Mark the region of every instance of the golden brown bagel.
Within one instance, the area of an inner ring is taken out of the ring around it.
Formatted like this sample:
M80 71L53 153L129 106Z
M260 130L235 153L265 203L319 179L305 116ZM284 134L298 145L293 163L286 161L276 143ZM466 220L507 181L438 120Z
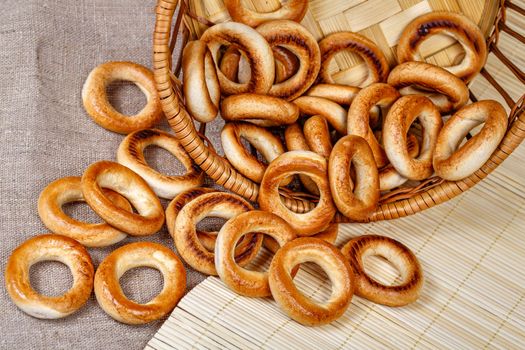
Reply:
M97 301L104 311L117 321L128 324L143 324L157 320L167 315L174 308L185 293L186 285L186 272L182 263L173 251L162 245L150 242L136 242L120 247L107 256L100 264L96 272L94 283ZM163 287L160 293L147 303L141 304L133 301L125 296L118 281L127 270L142 266L158 269L163 277Z
M90 297L93 285L94 268L90 257L86 249L79 243L71 238L54 234L46 234L31 238L16 248L8 259L4 277L6 289L13 302L24 312L34 317L44 319L55 319L65 317L73 313L82 307ZM41 295L32 288L29 277L31 265L42 261L58 261L68 266L73 277L73 285L67 292L61 295L52 297Z
M341 250L344 256L349 260L355 279L355 294L377 303L389 306L403 306L418 300L423 283L423 274L417 258L407 247L392 238L375 235L363 235L350 240ZM402 280L400 284L387 286L380 283L368 275L364 268L363 263L367 256L371 255L380 256L384 258L394 265L400 273Z
M301 127L297 122L288 126L285 130L285 140L288 151L310 151L309 147ZM298 176L301 182L306 189L312 194L319 195L319 191L316 184L309 177L305 175L299 174Z
M492 100L487 100L474 103L464 107L455 113L445 124L438 137L433 159L433 164L437 175L449 181L458 181L471 175L485 163L496 149L506 133L508 119L506 111L500 103ZM462 141L469 132L480 124L484 124L480 131L462 145Z
M280 46L276 46L272 48L275 60L275 67L276 71L274 84L280 83L290 78L298 71L300 63L299 59L289 50Z
M45 226L54 233L69 237L88 247L104 247L119 242L128 236L123 232L105 223L100 223L94 224L82 222L74 219L64 213L62 206L68 203L84 201L81 188L81 177L66 177L54 181L47 186L40 194L38 202L38 212L41 219ZM113 203L118 207L129 212L133 210L129 202L123 197L117 193L110 190L103 189L104 195Z
M147 68L132 62L106 62L93 69L88 76L82 90L82 97L84 106L86 111L97 124L111 131L123 134L126 134L141 129L153 127L163 116L158 93L155 84L153 73ZM147 104L138 114L131 116L124 115L117 111L109 102L106 92L107 86L116 81L129 81L137 85L147 98Z
M217 275L214 259L214 253L207 250L198 239L196 231L196 226L198 222L208 216L218 217L226 219L229 219L241 213L253 210L253 208L249 203L239 196L233 194L220 192L213 192L200 195L183 206L176 216L174 234L173 236L176 248L183 260L196 270L209 275ZM244 254L238 256L237 264L244 266L253 260L257 255L262 245L263 236L259 234L252 234L247 235L246 239L249 243Z
M282 99L270 96L253 94L239 94L230 96L224 99L221 105L221 114L225 121L243 121L250 122L257 125L265 127L275 126L292 124L299 118L299 109L295 104L288 102Z
M468 88L464 82L443 68L422 62L406 62L395 67L390 74L388 78L388 83L400 91L402 95L420 94L428 97L439 109L441 113L447 113L459 109L467 103L469 98ZM414 88L413 85L423 87L425 90Z
M340 105L345 105L350 106L353 100L358 93L361 89L357 87L337 84L329 84L321 83L313 86L307 91L306 95L309 96L319 97L327 99Z
M436 106L426 97L418 95L408 95L400 98L393 104L385 119L383 130L383 142L387 156L393 166L402 176L412 180L423 180L431 176L433 172L432 163L432 159L438 136L442 126L442 121L441 116ZM415 119L419 119L424 132L423 139L419 156L415 158L410 157L407 146L407 133L411 125Z
M225 22L213 26L207 29L202 35L200 40L207 43L216 65L219 63L219 51L221 46L235 44L236 48L244 52L248 60L251 70L250 81L244 84L237 83L230 80L217 68L217 73L219 80L222 93L228 95L251 92L253 93L264 94L268 93L273 84L275 73L275 65L272 51L269 45L263 37L254 29L241 23L229 22Z
M326 324L331 322L342 316L350 304L353 295L354 285L354 277L347 259L332 245L320 239L309 237L302 237L285 244L275 255L271 263L269 271L269 283L272 295L283 311L290 317L303 325L314 326ZM321 304L315 302L300 292L294 284L290 272L296 265L305 262L312 262L320 266L328 276L332 285L332 292L329 300Z
M390 163L385 167L379 170L379 175L380 191L386 191L391 190L402 185L408 181L408 179L400 175ZM409 132L407 139L407 147L408 153L410 158L416 158L419 154L419 142L416 136L410 133Z
M294 75L288 79L279 83L275 83L269 91L269 95L279 97L289 101L301 96L316 80L320 69L321 59L319 46L316 40L310 32L303 26L295 22L287 20L278 20L265 23L257 27L257 31L262 34L272 48L277 47L285 48L295 55L299 60L299 64L298 69Z
M171 201L166 210L166 224L169 233L174 240L175 238L175 226L176 218L181 209L188 203L199 196L203 194L214 192L219 192L211 188L199 187L201 188L196 188L183 192L177 196ZM206 250L213 252L215 248L215 244L218 232L203 231L196 229L198 239ZM247 237L244 237L236 248L235 253L238 258L245 254L248 250L252 249L251 244Z
M308 8L308 0L291 0L284 4L277 10L270 12L263 12L263 13L250 10L244 7L241 0L225 0L224 3L233 21L243 23L252 27L256 27L263 23L270 21L285 19L297 22L301 21L305 15Z
M261 209L276 214L288 222L297 232L298 236L307 236L315 234L326 229L335 214L335 209L329 187L327 176L327 162L325 158L313 152L305 151L292 151L282 154L270 163L265 173L261 183L258 201ZM284 205L279 197L278 187L283 179L294 174L299 174L308 175L316 184L320 193L320 197L316 207L307 213L302 214L298 214L291 211Z
M293 102L299 109L301 113L308 115L321 115L332 125L337 132L344 136L347 132L347 112L341 106L336 103L324 98L309 96L302 96L293 101Z
M226 78L234 82L238 82L239 60L240 62L241 54L234 46L229 46L224 53L221 58L219 66L221 71Z
M338 141L329 157L328 170L330 187L334 201L339 211L344 215L354 221L365 221L376 208L379 200L379 183L378 172L372 152L366 140L361 137L353 135L347 135ZM354 165L356 176L354 184L350 176L350 165Z
M417 52L419 47L425 40L434 35L440 33L454 37L461 45L465 52L465 57L459 64L444 68L464 81L469 82L477 75L485 64L487 57L487 47L483 34L477 25L464 15L445 11L438 11L425 14L415 19L406 26L401 35L397 48L397 55L399 64L410 61L422 60Z
M226 123L221 133L221 141L224 153L230 163L242 174L254 182L260 183L267 167L268 166L259 160L247 150L241 142L241 138L252 144L266 160L269 164L274 159L285 152L284 147L279 137L273 134L268 130L262 127L248 123ZM288 184L293 178L289 178L287 182L283 185Z
M309 149L318 154L326 158L329 157L332 150L332 145L330 132L327 121L324 117L319 115L315 115L307 119L303 127L304 136Z
M146 129L131 133L127 137L122 140L117 153L117 159L119 163L129 168L142 177L159 197L171 199L181 192L191 188L200 186L204 181L204 173L194 162L174 135L155 129ZM151 145L163 148L169 152L179 160L186 169L186 173L182 175L172 176L164 175L149 166L146 162L144 155L144 150Z
M166 209L165 213L166 221L166 225L169 233L174 240L175 238L175 224L177 216L180 211L185 205L194 199L201 195L217 191L211 188L203 187L196 188L190 189L181 193L174 198L169 204ZM203 232L197 230L198 235ZM208 231L203 233L209 233Z
M368 143L373 153L376 164L380 168L386 165L388 162L385 152L380 144L377 140L370 126L370 111L374 106L378 106L385 114L390 107L401 95L390 85L382 83L375 83L363 89L356 95L353 101L348 112L347 123L347 128L348 134L356 135L364 138Z
M83 196L92 209L109 224L131 235L140 236L155 234L161 228L164 222L164 211L158 198L145 181L138 175L130 169L120 164L108 161L100 161L89 166L84 173L81 180L81 185ZM139 214L132 213L120 208L112 203L103 193L102 188L108 188L124 196L133 206Z
M330 225L327 229L321 232L311 236L310 237L314 238L321 239L331 244L335 244L338 234L339 224L335 223ZM263 241L263 245L270 251L275 254L280 247L281 247L277 241L269 236L265 236Z
M191 115L200 122L207 123L212 121L217 116L219 109L220 95L220 87L215 65L212 57L205 43L199 40L191 41L184 47L182 59L183 85L183 90L185 101L185 105Z
M356 33L348 32L339 32L330 34L320 41L319 45L321 52L321 69L319 75L321 82L330 83L334 83L328 69L331 61L337 53L343 50L347 50L360 56L368 67L369 73L367 79L358 87L365 87L373 83L386 81L389 71L388 63L384 55L376 44L365 36Z
M273 238L282 246L288 242L296 238L296 233L288 223L276 215L267 212L259 211L250 211L241 214L227 221L220 230L217 239L215 247L215 264L218 274L223 282L231 289L237 293L245 296L256 297L263 297L272 295L268 283L268 274L264 272L251 271L240 267L235 261L235 248L240 239L246 234L252 232L256 232L264 234Z

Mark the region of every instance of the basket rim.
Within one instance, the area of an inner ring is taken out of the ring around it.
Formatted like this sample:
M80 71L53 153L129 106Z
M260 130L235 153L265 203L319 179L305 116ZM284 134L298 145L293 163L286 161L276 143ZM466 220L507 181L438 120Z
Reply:
M516 103L484 67L481 73L502 96L511 109L509 116L509 126L505 135L498 147L483 166L467 178L457 181L448 181L436 178L426 180L424 185L411 188L404 188L399 192L399 196L393 195L379 205L375 212L368 218L367 222L393 219L411 215L447 201L468 190L482 180L502 163L519 145L525 137L525 93ZM177 138L184 142L188 136L178 134L181 122L187 127L195 129L191 116L185 110L180 93L180 86L177 79L178 67L172 72L171 56L178 34L182 32L183 48L189 36L187 25L188 18L207 24L212 23L190 12L187 0L158 0L156 10L156 18L153 50L154 74L163 109ZM516 5L504 0L500 0L492 29L487 38L489 52L493 52L521 80L523 73L509 60L505 61L506 57L497 46L500 32L504 31L513 36L520 35L505 25L507 7L525 17L525 10ZM219 177L218 184L252 201L257 201L258 186L238 173L227 163L217 167L228 173L228 178L221 182ZM194 153L195 142L182 143L185 148L198 165L204 164L202 157L220 157L213 151ZM314 203L296 198L288 198L288 207L299 212L308 210ZM213 180L217 175L217 169L204 169ZM335 218L335 222L351 222L339 213ZM176 25L171 32L171 26L175 13L177 13ZM471 100L476 101L475 97L471 92ZM523 37L517 38L525 44ZM197 134L201 143L203 139ZM171 122L176 119L176 123Z

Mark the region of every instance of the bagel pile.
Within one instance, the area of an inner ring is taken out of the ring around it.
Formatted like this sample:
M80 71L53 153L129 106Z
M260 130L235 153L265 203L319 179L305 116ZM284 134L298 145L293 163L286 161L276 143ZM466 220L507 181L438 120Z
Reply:
M326 324L340 317L350 305L353 294L387 306L401 306L417 301L423 284L423 274L417 258L406 246L390 238L374 235L355 237L338 250L334 245L339 230L333 219L340 213L352 221L365 222L377 208L382 192L390 191L410 181L423 181L433 176L452 181L464 179L481 167L497 147L507 130L507 113L497 101L480 101L470 104L467 84L480 72L488 56L485 41L478 27L462 14L435 11L413 20L403 31L397 51L398 65L391 70L384 55L375 43L360 34L345 32L330 34L319 42L299 23L308 9L306 0L291 0L274 12L261 14L244 8L239 0L224 1L234 21L212 25L200 38L185 45L182 58L184 106L196 121L206 124L221 116L226 122L221 134L222 149L228 162L241 174L260 186L257 205L239 196L204 187L204 174L178 140L189 135L173 135L153 128L163 114L151 71L132 62L105 62L90 73L81 93L86 111L100 126L126 135L117 151L117 162L101 161L90 165L81 176L55 180L42 191L38 204L39 216L52 233L31 238L14 251L5 270L6 287L15 304L31 316L42 318L62 318L80 309L94 289L99 305L116 320L130 324L143 324L168 315L184 294L187 275L179 257L171 249L149 242L130 243L113 251L95 270L86 248L104 247L122 241L127 235L146 236L157 233L165 223L179 256L192 268L204 274L219 276L229 288L242 295L252 297L273 297L282 310L297 322L312 326ZM74 276L74 285L65 295L50 298L33 291L28 278L30 265L43 260L60 260L69 266ZM164 275L164 289L146 305L133 302L124 295L118 281L126 270L140 266L154 267ZM465 58L455 66L443 68L419 61L417 49L427 37L442 32L455 37L465 49ZM293 283L293 277L304 262L314 262L326 272L333 286L329 301L319 304L304 296ZM123 116L108 103L106 87L115 80L133 81L147 96L147 104L136 116ZM329 63L342 49L360 55L368 69L368 76L360 86L337 85L330 74ZM185 175L166 176L148 166L143 152L150 144L166 149L186 167ZM363 260L370 255L379 255L390 261L400 271L400 278L391 286L381 284L366 273ZM85 224L66 216L61 206L72 201L85 201L105 222L100 224ZM264 247L275 253L267 273L247 269ZM197 223L207 217L217 217L228 220L217 233L197 230ZM282 193L305 199L301 208L290 208ZM158 197L170 200L165 212ZM481 130L473 136L468 133L483 123ZM246 140L257 152L245 148Z

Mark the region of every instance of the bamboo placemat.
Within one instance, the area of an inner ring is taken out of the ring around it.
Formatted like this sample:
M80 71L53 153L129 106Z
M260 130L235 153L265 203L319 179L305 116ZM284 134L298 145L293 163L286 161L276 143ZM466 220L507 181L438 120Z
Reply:
M337 244L340 248L350 238L367 233L375 233L392 237L404 243L414 251L420 260L425 274L425 283L421 297L416 303L400 308L393 308L377 305L355 296L347 312L337 321L322 327L305 327L289 319L270 298L246 298L233 293L217 277L210 277L191 291L179 304L172 314L148 344L147 349L235 348L244 349L270 349L417 348L493 348L516 349L525 345L525 275L520 270L525 264L525 248L522 231L525 226L525 185L521 180L525 172L525 147L522 146L485 180L459 197L419 214L396 220L365 224L353 224L341 225ZM331 286L325 275L314 266L307 265L303 267L295 279L297 286L307 295L319 300L328 298ZM503 82L511 96L516 99L525 91L525 87L494 57L490 56L487 65L498 81ZM380 280L386 283L395 282L396 272L390 265L377 258L368 261L368 269ZM517 43L510 37L502 35L500 45L518 67L525 67L525 57L517 50L513 50ZM478 77L473 85L473 92L481 99L495 98L504 103L484 78ZM520 33L524 34L522 19L511 14L509 20ZM255 264L268 265L269 257L267 252L261 255ZM387 27L393 23L382 23Z
M369 224L341 225L338 246L355 236L370 232L386 235L402 241L418 255L425 273L425 283L421 297L416 303L402 308L393 308L377 305L355 296L350 307L343 317L330 325L316 328L305 327L291 320L281 312L273 300L241 297L231 291L216 277L210 277L194 289L185 297L148 345L147 349L223 348L255 349L259 348L278 349L340 349L352 347L365 348L519 348L525 344L525 275L518 271L525 263L525 247L522 243L522 231L525 224L525 186L519 181L520 175L525 173L525 150L522 146L518 152L488 179L454 200L422 213L406 218ZM296 283L305 294L322 299L328 297L330 290L329 281L313 266L305 266L296 277ZM378 259L369 264L370 270L384 282L394 282L395 274L389 265Z

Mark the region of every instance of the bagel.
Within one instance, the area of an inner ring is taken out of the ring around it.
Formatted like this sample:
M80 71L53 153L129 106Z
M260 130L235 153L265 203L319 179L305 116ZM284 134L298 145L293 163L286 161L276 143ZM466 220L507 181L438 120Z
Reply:
M360 56L368 67L368 78L358 87L365 87L373 83L382 82L386 81L389 71L388 63L384 55L378 46L373 41L362 35L350 32L337 32L327 36L318 43L321 51L321 68L319 73L320 81L321 82L334 84L334 81L330 74L329 67L331 61L337 53L343 50L347 50Z
M308 0L291 0L284 4L277 10L270 12L258 12L250 10L244 7L241 0L225 0L224 3L233 21L243 23L252 27L256 27L265 22L283 19L286 19L297 22L301 21L305 15L308 8Z
M182 58L183 86L183 90L185 101L185 105L191 115L198 121L204 123L210 122L215 119L219 111L220 93L220 86L214 62L206 44L199 40L188 42L184 48Z
M128 324L145 324L161 318L168 315L185 293L186 285L186 272L182 263L175 253L170 249L160 244L149 242L136 242L120 247L108 255L100 264L96 272L94 282L95 295L98 303L105 312L117 321ZM124 294L118 281L127 270L142 266L158 269L163 277L163 288L157 296L148 302L143 304L132 301Z
M240 94L227 97L223 101L221 105L221 114L224 120L229 121L246 121L260 126L267 127L292 124L299 118L299 108L294 104L279 98L270 96L253 94Z
M145 67L132 62L106 62L93 69L88 76L83 86L82 93L82 98L84 107L89 116L98 124L106 129L117 133L126 134L138 130L152 127L161 120L163 114L159 97L155 84L153 73ZM109 85L116 81L129 81L137 85L145 95L147 100L147 104L138 114L131 116L124 115L117 111L110 103L107 96L106 90Z
M287 221L297 233L300 236L310 236L326 229L335 214L335 209L329 187L327 176L327 162L325 158L313 152L305 151L291 151L283 154L278 157L270 163L263 177L258 198L258 202L261 209L275 214ZM301 174L309 176L316 184L320 193L320 197L316 207L306 213L300 214L290 211L283 203L279 197L278 187L281 182L284 178L296 174Z
M283 47L279 46L273 46L272 49L274 55L275 61L275 79L274 84L282 83L292 77L298 71L300 63L299 59L289 50Z
M272 51L269 45L263 37L254 29L241 23L231 22L223 22L215 25L207 29L203 34L200 40L207 43L213 58L216 65L219 63L218 57L221 46L234 44L236 48L244 52L250 65L251 71L250 81L243 84L234 82L230 80L224 75L220 69L216 69L222 93L226 95L245 93L252 92L250 93L264 94L268 93L273 84L275 73L275 65Z
M332 150L332 145L330 131L326 119L320 115L316 115L308 118L305 122L303 129L304 136L309 149L318 154L328 159Z
M14 250L8 260L4 276L6 289L10 297L17 307L31 316L42 319L54 319L66 317L81 308L90 297L93 286L94 267L88 252L81 244L71 238L54 234L45 234L27 240ZM30 266L42 261L58 261L68 266L73 277L73 285L67 292L58 296L44 296L34 290L31 285L30 278Z
M309 237L302 237L289 242L279 249L272 260L269 271L269 284L272 295L283 311L290 317L301 324L311 326L323 325L331 322L342 316L350 304L353 295L354 285L354 279L349 262L334 246L320 239ZM307 262L312 262L320 266L328 276L332 286L332 292L329 300L321 304L315 302L300 292L294 284L290 272L295 266Z
M41 219L45 226L54 233L69 237L88 247L104 247L119 242L128 236L123 232L105 223L100 223L94 224L82 222L74 219L64 213L62 206L68 203L74 202L85 201L81 189L81 181L80 177L66 177L54 181L47 186L40 194L38 202L38 212ZM119 208L131 213L133 209L129 202L123 197L117 193L110 190L103 189L104 195Z
M217 275L214 258L214 253L207 250L198 239L196 229L196 224L201 220L207 216L219 217L225 219L229 219L241 213L253 210L253 208L247 201L236 195L228 193L215 192L200 195L183 206L176 216L174 233L173 236L175 245L179 254L186 263L199 272L209 275ZM262 245L263 236L259 234L249 234L245 239L249 242L245 252L238 256L237 262L240 266L244 266L252 261L257 255Z
M379 304L390 306L404 306L417 300L423 285L423 274L419 263L415 255L405 246L392 238L375 235L364 235L355 238L346 243L341 250L343 255L349 260L355 279L355 294L362 297ZM365 258L372 255L380 256L387 260L395 266L400 273L402 280L400 284L388 286L384 285L371 277L367 274L364 268L364 262Z
M391 164L390 164L383 168L379 170L379 175L380 191L388 191L393 189L402 185L408 181L408 179L400 175ZM409 157L416 158L419 154L419 142L417 138L414 134L410 133L409 132L407 140L407 148Z
M294 123L286 127L284 137L285 135L285 140L288 151L310 151L310 149L307 142L302 129L298 123ZM298 176L301 182L306 189L311 193L315 195L319 195L319 191L315 182L305 175L299 174Z
M239 62L240 62L241 54L234 46L229 46L223 54L219 64L219 68L226 78L234 82L238 82Z
M390 85L382 83L375 83L363 89L357 94L352 103L348 112L347 121L347 128L348 134L356 135L364 138L368 143L372 151L377 167L381 168L387 164L388 160L384 150L377 140L370 126L370 111L372 107L377 106L383 111L383 115L401 95Z
M469 93L468 88L464 82L443 68L422 62L406 62L395 67L390 74L388 78L388 83L397 89L403 95L420 94L428 97L439 109L441 113L445 114L458 109L465 105L469 99ZM425 90L414 88L413 85L423 87Z
M250 211L241 214L227 221L218 233L215 249L215 264L217 272L223 282L231 289L237 293L245 296L256 297L263 297L272 295L268 283L268 274L264 272L251 271L239 267L235 261L234 251L238 241L246 234L250 232L255 232L267 235L276 240L281 247L296 238L296 233L288 223L276 215L267 212L259 211Z
M81 189L86 202L99 216L112 226L131 235L140 236L153 234L160 230L164 222L164 211L158 198L145 181L138 175L130 169L120 164L108 161L100 161L89 166L81 177ZM107 198L101 188L108 188L124 196L133 206L139 214L132 213L118 207Z
M295 22L287 20L278 20L265 23L257 27L257 31L264 37L272 48L281 47L288 50L298 58L299 62L298 68L294 75L287 80L274 84L270 90L269 95L285 99L289 101L301 96L315 81L320 70L321 60L319 46L316 40L310 32L303 26Z
M483 34L477 25L464 15L457 13L442 11L438 11L425 14L415 19L405 27L401 35L397 48L397 56L399 64L409 61L417 61L421 59L417 51L423 41L436 34L441 33L451 36L457 40L461 45L465 52L465 56L459 64L444 68L465 82L469 82L478 74L485 64L488 53L486 43Z
M437 176L450 181L457 181L468 177L481 167L487 161L498 146L506 133L508 120L507 113L501 104L491 99L474 103L464 107L458 111L447 121L439 134L433 159L433 164ZM480 124L484 124L480 131L461 145L462 141L471 130Z
M241 137L254 146L269 164L274 159L285 152L284 147L279 137L273 134L268 130L262 127L247 123L226 123L221 133L221 140L224 153L229 162L242 174L256 183L260 183L267 167L263 162L257 159L257 157L249 153L241 142ZM289 178L287 182L283 185L288 184L293 178Z
M353 135L347 135L339 140L336 144L329 158L328 168L329 182L334 202L341 213L347 217L354 221L365 221L377 207L380 193L378 172L372 152L366 140L361 137ZM350 176L350 165L354 165L356 176L355 185Z
M324 98L309 96L302 96L293 101L293 102L299 109L301 113L312 116L313 115L321 115L330 123L339 134L346 135L347 131L347 112L341 106L336 103Z
M129 168L142 177L159 197L171 199L181 192L201 185L204 181L204 174L187 153L176 137L166 132L155 129L146 129L131 133L122 141L118 149L117 155L117 159L119 163ZM182 175L170 176L162 174L149 166L146 162L144 155L144 150L151 145L163 148L169 152L179 160L186 169L186 173Z
M423 180L431 176L433 172L432 163L432 159L438 136L442 126L442 120L439 111L432 101L426 97L418 95L408 95L400 98L393 104L386 117L383 128L383 142L387 156L393 166L400 175L412 180ZM423 129L422 143L420 152L417 158L410 157L407 147L407 133L411 125L415 119L419 120Z
M321 83L313 86L307 91L306 95L308 96L319 97L327 99L340 105L345 105L350 106L355 97L361 89L357 87L338 84L325 84Z

